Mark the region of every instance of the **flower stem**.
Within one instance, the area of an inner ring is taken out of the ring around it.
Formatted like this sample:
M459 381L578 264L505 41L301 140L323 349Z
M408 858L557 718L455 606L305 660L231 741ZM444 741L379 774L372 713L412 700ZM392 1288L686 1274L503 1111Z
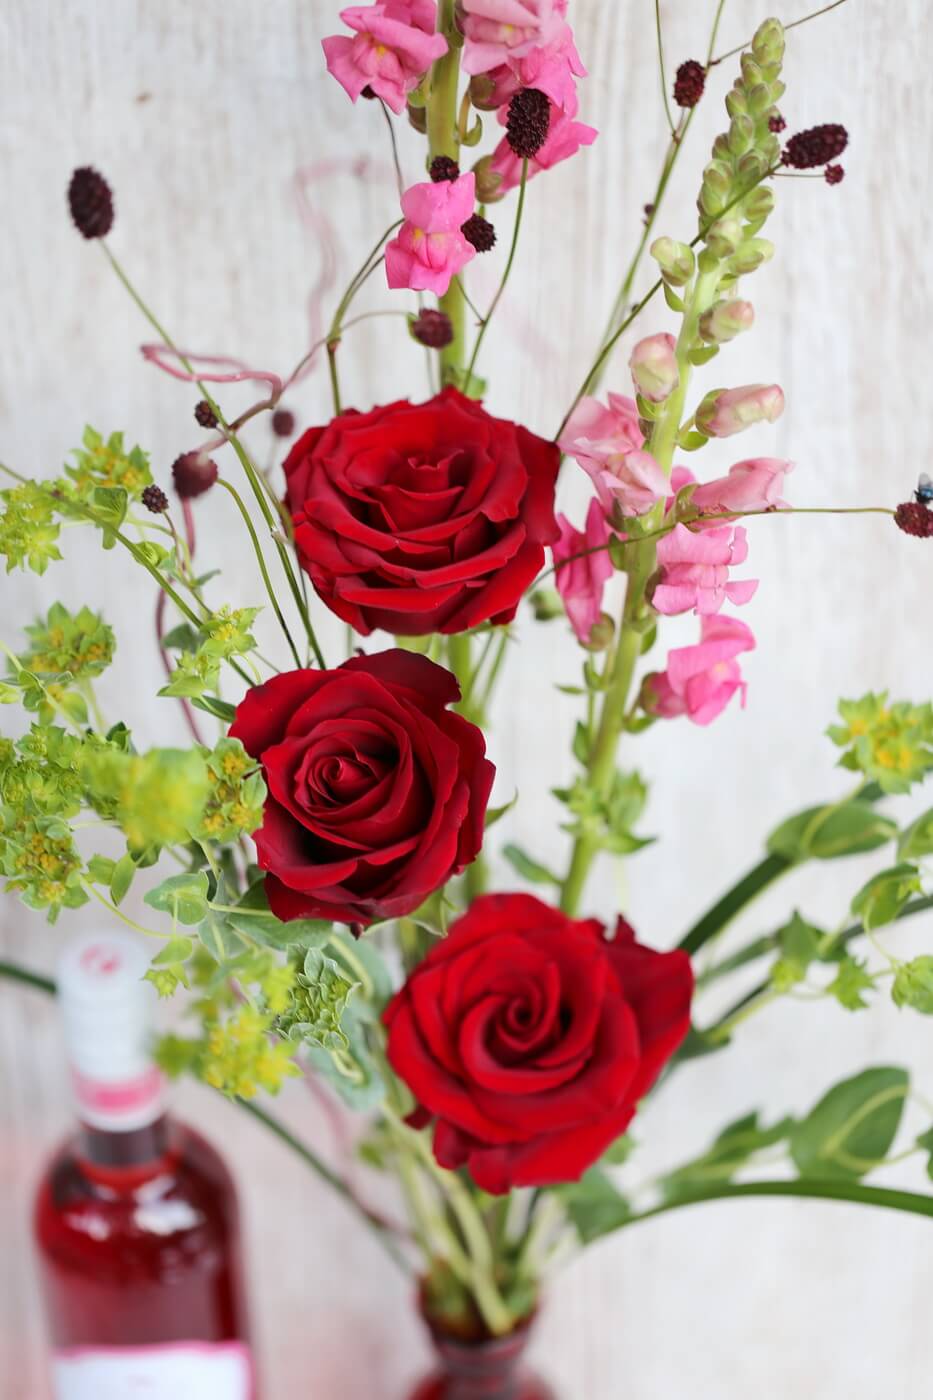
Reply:
M845 1181L800 1178L795 1180L764 1181L717 1185L686 1191L674 1199L632 1216L617 1228L623 1229L680 1208L711 1201L754 1197L785 1196L813 1199L827 1199L877 1206L933 1218L933 1196Z
M459 162L460 146L458 122L458 95L460 68L460 45L456 25L456 0L439 0L437 11L437 31L446 38L448 45L447 53L436 61L430 75L426 108L427 130L430 160L443 155ZM453 334L452 342L440 351L441 377L442 384L450 383L457 378L465 360L465 301L460 278L453 278L446 293L439 299L439 307L450 318Z
M482 320L473 350L466 379L466 383L468 390L471 383L475 366L486 332L507 285L514 263L517 250L525 203L528 171L528 160L526 156L523 161L518 201L510 250L502 278L488 312Z
M217 484L223 487L232 497L241 515L252 543L266 590L281 628L291 651L297 668L301 668L301 660L296 646L282 612L273 588L259 540L245 504L233 485L222 477L218 477Z

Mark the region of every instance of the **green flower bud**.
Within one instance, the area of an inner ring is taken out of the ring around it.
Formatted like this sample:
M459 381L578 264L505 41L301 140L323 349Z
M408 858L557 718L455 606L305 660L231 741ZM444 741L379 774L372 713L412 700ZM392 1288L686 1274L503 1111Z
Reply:
M747 94L749 116L758 119L769 113L774 104L774 101L770 84L760 83L750 89Z
M716 221L709 229L706 235L706 242L709 250L718 259L724 259L730 257L742 243L744 237L742 224L739 218L733 215Z
M762 83L763 76L760 65L750 53L746 52L741 55L740 64L743 83L747 91Z
M726 96L725 103L728 114L732 117L748 114L748 102L744 91L740 86L736 86Z
M710 162L704 170L703 179L704 186L719 193L728 194L732 187L732 171L728 163L724 160L717 159Z
M760 25L752 41L752 51L759 63L782 63L785 51L785 37L784 26L778 18L768 18Z
M750 302L737 299L730 299L719 301L702 316L699 325L700 333L704 340L714 343L725 343L751 328L754 323L754 309Z
M471 78L469 89L471 103L478 111L489 111L496 110L496 84L489 75L484 73L476 75Z
M492 169L492 156L486 155L475 163L473 167L476 183L476 196L479 204L487 204L500 201L504 196L500 191L502 180L501 174Z
M737 172L742 185L750 185L759 180L764 176L769 167L763 154L758 150L751 150L741 157L737 165Z
M744 204L745 217L749 222L764 221L772 214L775 203L775 198L773 190L763 184L753 191L747 198Z
M599 619L592 627L589 640L586 646L587 650L598 652L607 650L612 645L615 629L615 622L609 614L602 613Z
M556 590L548 588L541 588L531 594L530 601L535 619L540 622L551 621L564 615L564 609L562 600Z
M749 116L740 115L732 118L727 140L730 152L736 156L742 156L754 146L755 140L755 124Z
M774 256L774 245L767 239L753 238L745 241L728 262L728 271L741 275L747 275L753 272Z
M695 256L692 248L688 245L665 236L655 240L650 247L650 254L658 264L666 283L673 287L683 287L692 279L695 269Z

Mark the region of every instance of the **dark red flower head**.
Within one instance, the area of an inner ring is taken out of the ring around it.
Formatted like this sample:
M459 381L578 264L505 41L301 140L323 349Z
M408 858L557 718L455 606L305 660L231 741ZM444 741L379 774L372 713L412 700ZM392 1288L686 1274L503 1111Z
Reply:
M79 232L88 240L105 237L111 230L114 219L114 208L112 192L106 179L91 167L80 167L73 172L68 189L68 202L72 219Z
M272 418L272 430L278 437L289 438L294 434L296 423L294 412L284 408L279 408L274 411Z
M523 88L513 96L509 104L506 125L506 139L513 152L521 158L533 158L546 142L550 127L551 115L551 100L540 90L533 88Z
M194 411L195 418L199 425L207 429L211 429L218 426L218 420L210 404L206 399L202 399L196 405Z
M431 181L436 183L456 181L460 176L460 167L457 161L447 156L440 155L433 159L429 168L429 176Z
M783 164L800 170L818 167L833 161L843 153L848 143L848 133L841 124L824 124L795 134L790 138L782 156Z
M168 510L169 502L167 495L158 485L150 484L141 492L141 500L146 509L153 513L163 513Z
M377 919L403 916L474 860L482 845L485 812L495 770L485 756L484 736L476 726L448 709L461 695L454 676L422 656L397 649L354 658L333 671L305 670L284 673L249 691L238 707L230 732L262 766L268 790L263 822L254 839L271 909L282 920L313 917L366 925Z
M909 501L898 505L895 514L895 522L898 528L907 534L921 538L933 538L933 511L919 501Z
M675 102L682 108L691 109L699 103L705 90L706 70L702 63L695 60L687 60L678 67L673 91Z
M523 593L542 567L545 547L559 535L554 516L554 490L559 458L557 446L510 422L492 417L481 405L450 386L424 405L401 401L363 413L346 412L325 427L310 429L294 444L284 464L287 483L286 503L292 515L299 558L320 597L340 617L364 635L377 628L405 636L463 632L486 622L510 622Z
M176 492L183 499L193 499L207 492L215 483L219 474L217 464L210 458L198 452L191 452L180 455L172 465L172 474Z
M637 943L632 928L621 918L611 940L597 920L578 921L526 894L500 894L478 898L416 969L385 1011L388 1057L394 1070L411 1090L425 1119L435 1118L434 1153L440 1165L453 1170L465 1165L478 1187L497 1195L516 1187L547 1186L578 1179L628 1127L637 1105L688 1032L693 979L689 958L683 951L660 953Z
M496 245L496 232L493 224L480 215L475 213L461 226L461 231L469 243L480 253L488 252Z
M428 348L441 349L452 343L454 336L453 326L450 318L446 313L428 308L424 308L410 322L411 333L418 342Z
M826 183L832 186L840 184L843 180L845 176L845 171L843 167L837 164L828 164L824 172Z

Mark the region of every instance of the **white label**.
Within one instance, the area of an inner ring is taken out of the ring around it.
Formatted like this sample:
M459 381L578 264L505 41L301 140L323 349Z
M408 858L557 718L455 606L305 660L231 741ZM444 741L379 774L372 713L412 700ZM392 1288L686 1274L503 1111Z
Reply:
M253 1400L253 1374L249 1350L239 1343L219 1344L182 1343L152 1347L76 1348L58 1352L53 1359L53 1384L55 1400Z

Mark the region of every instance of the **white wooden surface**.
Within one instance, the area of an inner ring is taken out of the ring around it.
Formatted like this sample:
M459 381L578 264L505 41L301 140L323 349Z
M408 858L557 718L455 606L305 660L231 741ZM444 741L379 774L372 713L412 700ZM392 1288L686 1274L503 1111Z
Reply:
M148 335L94 248L82 245L65 218L64 191L71 168L90 160L113 180L119 209L113 245L183 345L287 370L308 343L307 295L323 267L316 229L299 218L294 175L311 168L310 198L336 218L339 286L395 212L380 112L363 104L355 113L322 68L319 39L338 27L330 0L277 0L276 4L126 0L0 2L0 167L3 171L3 334L0 338L0 453L23 471L56 472L86 420L143 442L160 472L194 439L191 392L144 365L135 347ZM708 475L755 451L797 459L789 493L796 504L895 503L929 462L928 328L933 302L927 245L933 117L928 0L851 4L789 37L785 109L791 128L838 119L853 132L844 186L781 182L776 261L748 284L760 317L754 337L718 362L718 381L779 380L788 396L785 420L701 460ZM751 1201L675 1214L590 1251L554 1284L539 1351L569 1400L734 1400L805 1393L833 1400L929 1394L930 1232L923 1223L843 1206ZM757 854L763 834L788 811L842 790L823 731L837 695L882 686L919 698L933 693L929 616L933 552L874 517L844 520L760 521L751 532L753 572L763 583L747 614L757 633L748 712L732 711L708 732L660 725L640 742L638 761L655 782L649 826L665 838L628 866L624 887L603 867L590 902L607 915L624 899L645 938L665 945ZM584 117L602 130L597 146L532 187L520 262L486 360L492 408L550 433L579 381L650 193L663 142L650 0L573 0L578 44L594 75L583 91ZM180 1105L226 1145L243 1186L267 1395L278 1400L393 1399L424 1359L405 1289L353 1222L275 1142L203 1091L184 1089ZM773 1113L805 1108L832 1079L870 1063L907 1062L933 1098L929 1025L884 1006L863 1016L787 1003L750 1024L730 1053L686 1068L639 1124L646 1170L687 1155L730 1118L758 1104ZM29 1197L43 1157L69 1119L53 1010L33 996L0 987L0 1395L9 1400L43 1396L42 1330L29 1256ZM569 771L555 735L574 710L550 685L575 677L574 649L558 628L523 630L491 739L504 798L521 791L508 834L558 862L565 846L546 790ZM106 607L121 646L103 701L151 743L183 739L172 702L156 701L150 591L75 533L65 562L43 578L3 578L3 636L57 596ZM397 322L378 321L344 345L345 396L359 405L422 389L420 356L401 348ZM736 934L773 927L794 900L813 918L837 919L863 874L850 863L803 874L757 907ZM690 236L695 185L731 76L726 64L714 76L659 231ZM198 510L204 560L219 558L244 602L261 596L226 501L211 497ZM60 934L7 898L0 905L3 946L37 966L52 966ZM664 0L669 63L702 54L712 0ZM329 1126L300 1087L290 1089L282 1111L324 1151ZM766 12L763 2L727 0L721 48L742 41ZM320 371L292 399L302 426L328 411ZM477 297L485 300L501 260L476 270ZM922 1167L908 1162L889 1179L923 1187ZM933 923L919 921L906 944L929 950ZM403 160L414 179L419 149L404 131ZM806 14L807 0L784 0L785 20ZM645 321L645 332L671 325L663 306ZM581 479L561 488L580 511ZM374 284L365 306L390 302ZM626 388L622 355L611 382Z

